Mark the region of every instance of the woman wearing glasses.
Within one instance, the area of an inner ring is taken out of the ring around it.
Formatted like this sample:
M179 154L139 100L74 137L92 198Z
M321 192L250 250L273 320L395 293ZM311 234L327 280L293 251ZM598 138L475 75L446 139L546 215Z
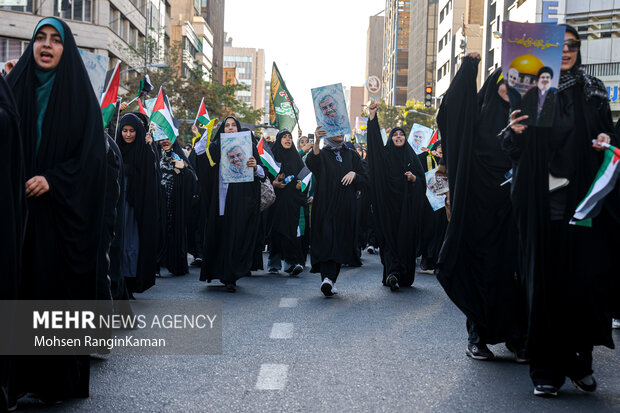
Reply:
M514 162L512 193L515 214L520 235L521 271L527 292L528 324L527 350L530 361L530 375L534 385L534 395L553 398L568 376L580 391L594 392L597 384L593 376L592 363L593 346L602 345L612 348L611 323L605 308L610 278L617 273L612 264L612 249L618 249L612 237L619 232L619 224L609 212L620 209L620 205L611 205L611 199L607 200L599 215L583 225L569 224L577 206L587 193L603 160L602 143L617 142L613 127L606 88L601 81L585 73L581 63L579 35L573 27L566 26L560 78L552 127L548 128L521 125L526 116L514 111L508 128L503 133L504 145ZM550 177L558 178L563 184L556 188L550 184Z

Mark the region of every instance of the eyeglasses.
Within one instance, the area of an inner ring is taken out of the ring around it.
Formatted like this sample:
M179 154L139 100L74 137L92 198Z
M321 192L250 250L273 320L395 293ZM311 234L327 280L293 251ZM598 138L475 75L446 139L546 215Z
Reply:
M575 52L579 50L580 48L581 41L577 39L569 39L564 41L564 46L567 47L569 52Z

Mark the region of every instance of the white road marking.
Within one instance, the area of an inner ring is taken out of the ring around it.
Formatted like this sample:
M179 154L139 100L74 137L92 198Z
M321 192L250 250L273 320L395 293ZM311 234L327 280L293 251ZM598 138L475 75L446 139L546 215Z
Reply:
M298 299L296 298L281 298L280 302L279 307L283 307L290 308L297 307L298 303Z
M274 323L271 331L270 338L273 339L289 339L293 337L294 323Z
M281 390L285 387L288 370L288 365L284 364L262 364L260 370L256 385L257 390Z

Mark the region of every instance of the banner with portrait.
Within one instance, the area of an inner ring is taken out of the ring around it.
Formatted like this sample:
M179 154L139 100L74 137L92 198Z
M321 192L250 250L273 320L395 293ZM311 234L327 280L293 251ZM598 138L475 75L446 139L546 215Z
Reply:
M544 127L552 126L553 114L560 74L562 57L564 45L564 27L553 24L542 24L520 23L504 20L502 38L502 61L503 77L507 88L512 110L521 109L521 115L527 115L529 119L523 120L523 124Z
M233 133L224 133L220 134L221 149L220 172L222 182L229 183L253 182L254 178L254 172L253 168L247 166L247 161L252 155L252 140L250 131L244 131Z
M330 85L311 89L313 102L317 124L327 132L325 136L327 138L351 133L351 128L348 115L342 84L338 84Z
M447 182L444 184L444 180L440 179L438 180L436 176L437 168L435 168L425 173L425 179L427 188L426 191L426 196L434 212L446 206L445 205L446 196L445 194L444 185L447 186Z
M420 154L426 151L430 141L433 135L433 129L427 127L416 123L413 125L408 138L408 141L411 146L416 154Z

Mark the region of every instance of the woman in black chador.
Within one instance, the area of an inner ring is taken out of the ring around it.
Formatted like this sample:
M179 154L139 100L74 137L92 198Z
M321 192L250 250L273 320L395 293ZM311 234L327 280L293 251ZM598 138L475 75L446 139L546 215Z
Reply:
M583 392L594 392L597 386L592 369L592 346L603 345L612 348L611 325L606 299L613 278L617 278L618 272L614 260L618 250L617 235L620 231L617 213L620 209L617 196L605 200L600 214L581 225L568 224L577 206L586 195L603 161L601 142L618 144L613 127L606 88L601 81L587 74L580 65L580 43L577 31L566 25L560 78L552 128L527 127L519 123L524 118L516 111L511 114L510 126L503 134L505 147L514 161L512 193L521 251L521 267L527 293L528 332L527 351L530 358L530 375L533 382L535 395L548 397L555 396L567 377ZM550 175L568 180L563 187L550 191Z
M158 206L159 198L157 178L158 174L155 155L151 147L145 140L146 132L142 122L136 115L129 113L121 118L116 141L123 157L123 180L122 191L124 202L122 213L124 223L122 235L123 242L121 252L121 276L125 277L127 288L130 294L143 292L155 284L155 275L157 271L157 253L159 245L159 211Z
M209 171L207 175L209 180L207 184L209 207L205 231L204 248L204 258L201 268L200 280L209 282L218 278L226 287L229 292L236 292L236 281L245 276L250 276L259 232L260 218L260 180L266 178L263 168L257 164L258 155L257 148L253 144L253 153L248 158L246 165L254 169L254 181L250 182L228 184L223 182L220 175L221 142L219 137L223 133L239 132L241 128L238 120L233 117L227 117L223 121L214 136L208 150L215 165Z
M511 167L510 160L501 148L501 141L496 135L505 127L509 114L508 96L499 68L488 78L480 91L476 92L476 78L480 54L473 53L466 56L441 105L437 119L442 138L443 157L446 161L451 203L451 216L439 258L438 280L450 298L467 317L468 342L465 354L479 361L495 358L487 344L506 343L518 362L526 362L523 350L523 297L517 275L517 240L508 184L502 186Z
M301 183L298 177L300 172L304 169L305 165L294 145L291 133L284 129L277 134L272 150L275 160L281 164L280 172L273 182L274 189L276 194L276 202L270 207L273 217L270 230L271 249L268 261L272 264L284 259L285 271L295 276L302 272L305 261L305 257L303 253L300 225L300 214L303 214L303 208L307 203L307 195L301 191Z
M69 26L57 18L45 18L38 23L28 47L6 79L13 91L20 116L20 129L23 140L25 167L25 188L28 199L28 215L23 252L20 298L35 300L95 299L97 254L102 232L106 166L106 141L104 137L101 110ZM56 402L73 397L89 397L89 361L88 356L21 358L14 368L16 376L11 388L15 393L34 392L45 402Z
M419 238L422 203L426 188L423 169L415 153L407 141L405 131L399 127L393 128L384 147L377 115L378 105L374 102L369 108L368 137L368 151L367 160L369 165L370 187L377 239L379 244L381 261L383 265L383 284L390 287L393 292L400 287L411 287L415 278L417 243Z
M445 207L434 211L425 195L424 196L422 211L420 240L418 247L418 256L421 256L420 267L420 272L433 274L437 267L437 262L440 250L442 246L448 222ZM442 157L442 150L440 141L437 141L429 150L417 155L424 171L427 172L438 167Z
M315 141L313 149L307 156L306 163L316 180L316 186L311 215L311 254L312 272L321 274L322 279L321 290L325 296L331 296L337 293L334 285L343 264L352 265L359 259L357 254L356 217L353 212L358 186L367 182L367 175L363 167L359 156L343 144L344 135L324 139L324 148L320 149L320 142L327 132L319 126L315 133Z
M198 188L195 174L183 152L178 142L171 143L167 138L159 142L161 148L159 165L161 174L160 189L162 208L162 242L160 260L160 265L166 267L172 275L186 275L189 271L187 256L188 246L186 222L191 213L192 199Z

